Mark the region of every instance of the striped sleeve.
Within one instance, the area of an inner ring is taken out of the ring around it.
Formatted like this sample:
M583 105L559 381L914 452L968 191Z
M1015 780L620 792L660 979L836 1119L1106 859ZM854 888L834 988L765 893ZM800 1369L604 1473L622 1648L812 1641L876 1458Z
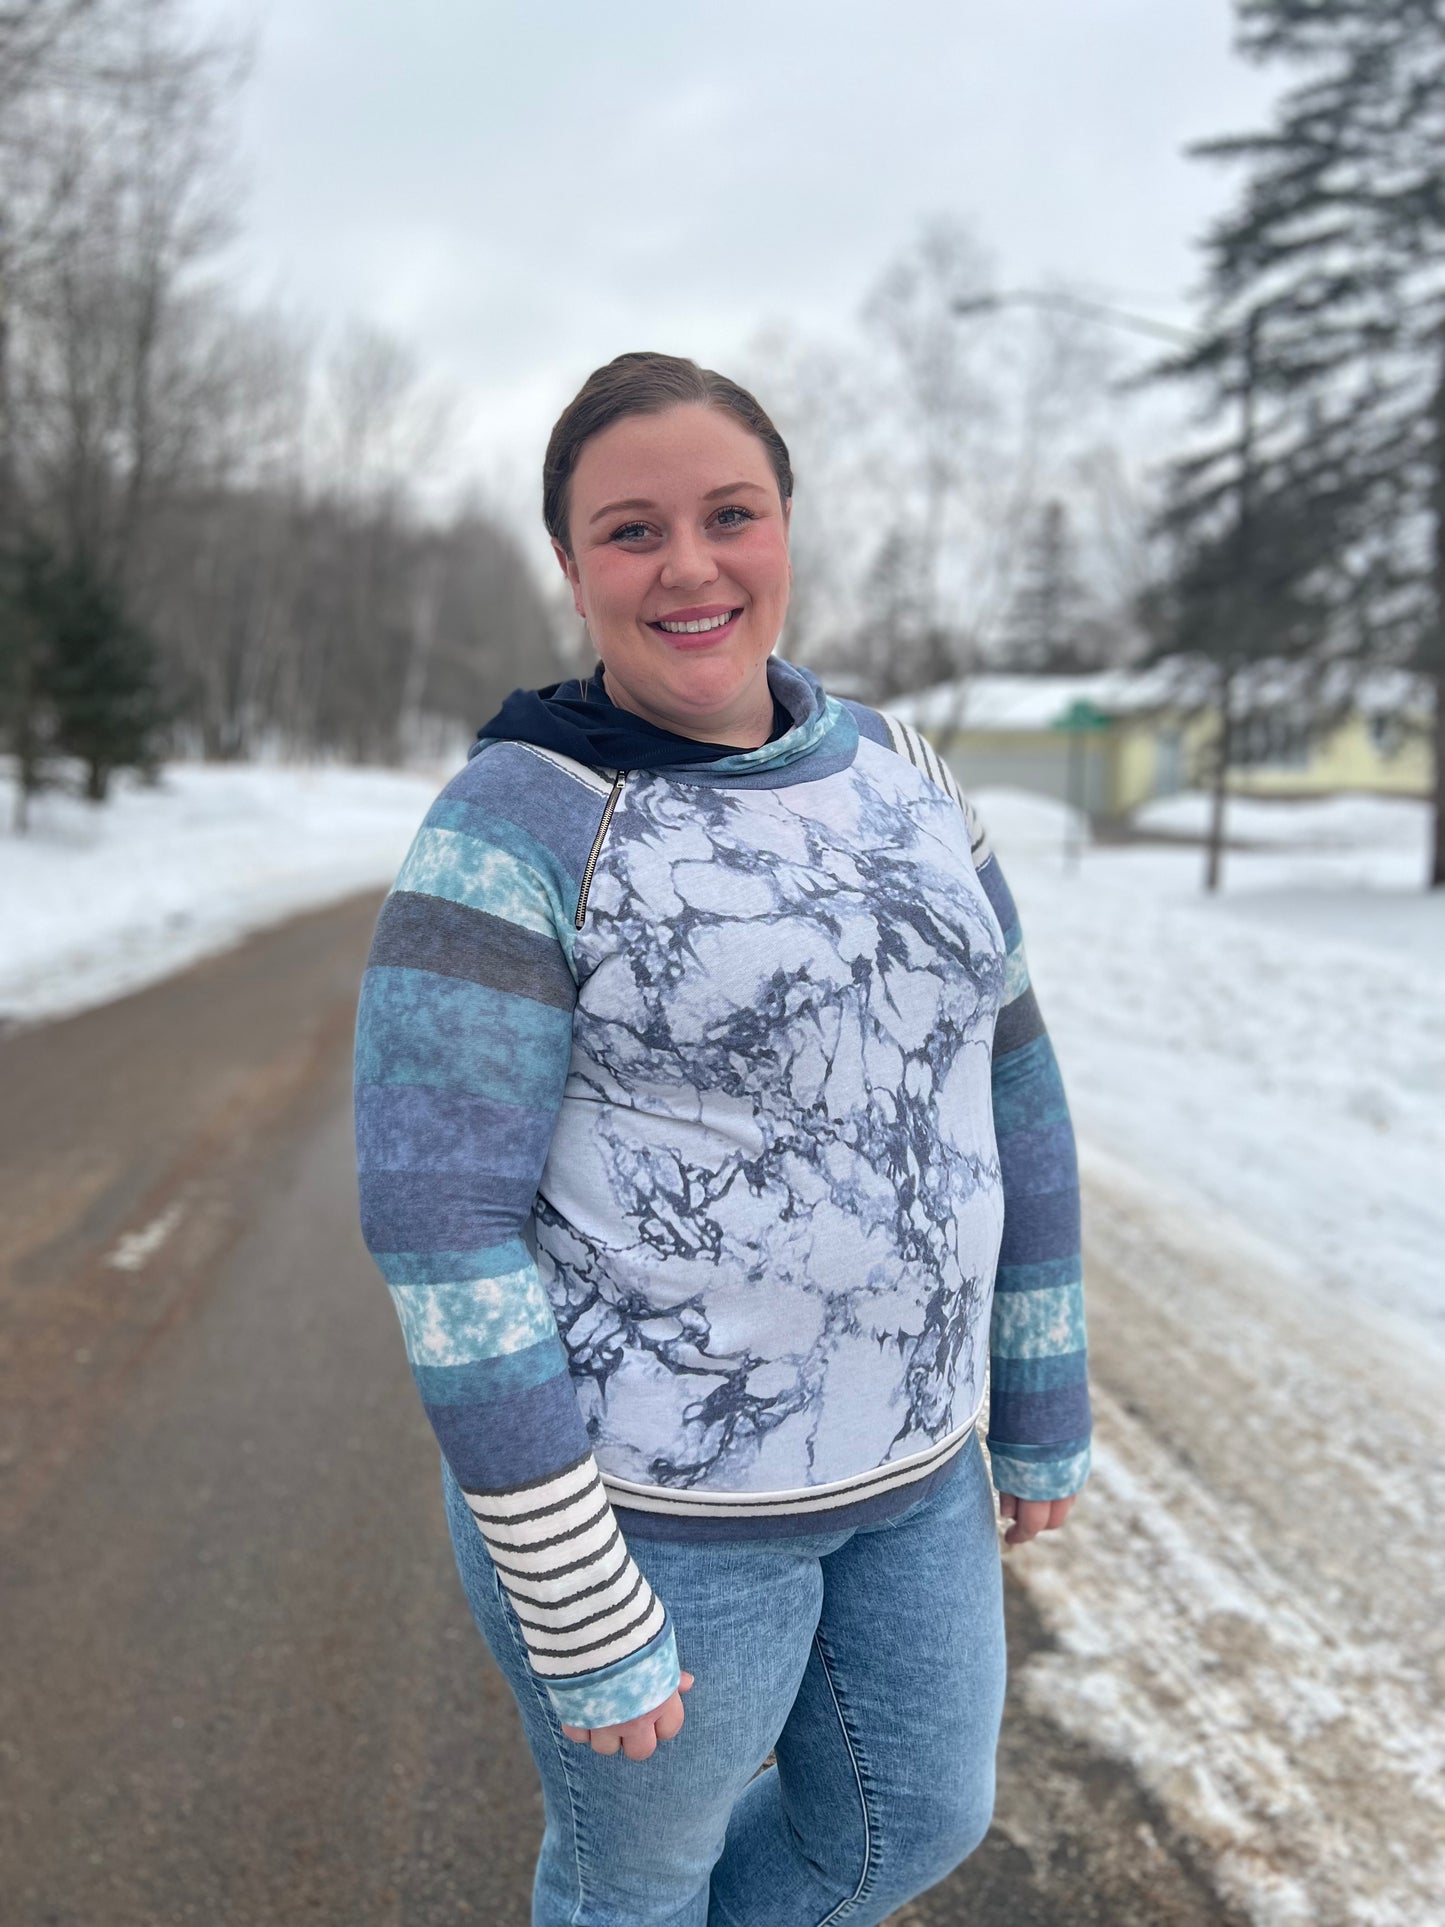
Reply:
M987 846L977 873L1005 935L1006 957L1004 998L995 1033L992 1090L1005 1213L990 1332L990 1413L988 1442L997 1489L1024 1499L1059 1499L1077 1492L1088 1475L1091 1431L1084 1318L1078 1171L1073 1131L1058 1065L1030 981L1017 910L1000 866Z
M379 918L360 997L354 1079L362 1233L393 1298L421 1401L512 1603L535 1670L562 1721L588 1727L619 1723L660 1706L679 1684L674 1634L664 1608L631 1557L601 1482L572 1388L565 1349L526 1235L568 1074L575 989L569 947L581 876L605 804L586 771L547 764L520 746L496 745L475 756L429 811Z

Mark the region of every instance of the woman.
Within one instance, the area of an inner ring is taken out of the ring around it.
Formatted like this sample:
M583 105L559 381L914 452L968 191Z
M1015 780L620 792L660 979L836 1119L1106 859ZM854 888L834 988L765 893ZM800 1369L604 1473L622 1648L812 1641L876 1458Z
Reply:
M1023 962L1016 914L997 862L947 770L920 737L771 656L788 606L791 473L785 444L750 394L685 360L639 353L597 370L556 425L543 470L545 521L600 663L591 679L510 697L428 815L380 918L363 989L356 1057L363 1230L397 1305L414 1374L442 1449L445 1499L460 1573L478 1626L515 1692L547 1805L535 1923L876 1923L965 1858L988 1828L1005 1665L994 1505L975 1429L991 1359L990 1454L1011 1544L1062 1523L1088 1468L1075 1154L1062 1089Z

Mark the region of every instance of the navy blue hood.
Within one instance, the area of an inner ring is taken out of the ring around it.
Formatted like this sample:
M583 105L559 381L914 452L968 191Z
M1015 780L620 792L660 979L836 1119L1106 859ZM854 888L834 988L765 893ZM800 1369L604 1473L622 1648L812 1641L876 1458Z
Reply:
M748 753L733 746L702 742L667 731L615 705L607 694L600 666L590 677L572 679L536 690L517 690L506 698L497 714L477 732L477 741L511 740L545 748L597 769L648 770L715 761ZM812 716L813 703L797 672L773 659L767 664L775 722L769 740L774 743Z

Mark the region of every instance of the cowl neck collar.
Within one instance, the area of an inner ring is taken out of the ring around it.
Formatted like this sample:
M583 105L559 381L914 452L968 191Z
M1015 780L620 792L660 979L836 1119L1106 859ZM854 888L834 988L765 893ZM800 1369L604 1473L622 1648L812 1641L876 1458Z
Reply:
M769 742L748 751L693 740L659 728L610 702L598 677L570 680L536 690L515 690L478 734L471 755L490 741L518 741L548 749L594 768L618 771L683 769L705 764L717 774L754 774L784 768L810 753L827 735L842 712L812 673L773 657L767 664L768 685L775 701L791 720L792 727Z

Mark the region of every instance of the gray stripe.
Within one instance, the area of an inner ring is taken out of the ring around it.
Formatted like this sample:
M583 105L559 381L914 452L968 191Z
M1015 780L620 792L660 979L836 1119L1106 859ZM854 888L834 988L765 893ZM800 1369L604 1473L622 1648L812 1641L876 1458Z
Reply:
M549 1670L543 1677L554 1682L584 1676L596 1667L583 1667L564 1674L553 1673L550 1669L553 1661L560 1658L577 1657L584 1653L606 1648L644 1625L659 1603L652 1596L647 1606L635 1619L617 1630L614 1634L575 1649L538 1648L534 1656L539 1662L546 1661ZM634 1655L624 1654L621 1658L629 1658Z
M925 772L938 787L946 789L942 776L941 768L936 751L927 737L920 730L919 741L923 754Z
M567 1011L576 1005L576 987L563 952L556 941L474 907L420 893L393 891L381 911L369 959L371 965L414 968L478 984Z
M640 1569L633 1584L625 1595L614 1604L589 1614L566 1625L559 1626L533 1620L517 1612L516 1617L523 1627L542 1634L555 1635L574 1632L608 1618L628 1608L646 1581Z
M996 1025L993 1054L995 1064L1003 1056L1032 1042L1046 1030L1034 991L1031 986L1000 1011Z
M494 1566L504 1577L526 1583L537 1583L557 1579L572 1573L593 1568L621 1542L620 1530L615 1528L612 1534L601 1547L579 1559L541 1571L531 1572L510 1565L498 1556L500 1552L513 1553L526 1548L495 1547L488 1541L488 1550Z
M523 1512L504 1514L483 1511L480 1507L474 1505L470 1508L477 1519L485 1525L505 1526L520 1523L530 1522L573 1506L590 1495L599 1484L599 1475L594 1471L591 1479L575 1493L542 1506Z

